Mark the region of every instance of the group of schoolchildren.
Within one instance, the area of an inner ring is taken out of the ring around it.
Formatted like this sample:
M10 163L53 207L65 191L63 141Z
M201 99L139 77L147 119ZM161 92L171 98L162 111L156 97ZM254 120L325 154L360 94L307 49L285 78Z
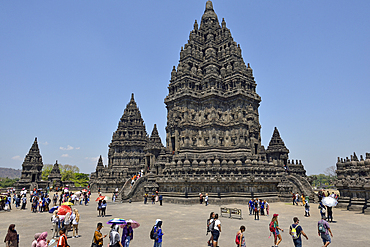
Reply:
M265 200L260 199L256 198L257 199L251 199L248 204L249 212L250 215L254 214L253 215L255 216L255 220L259 220L259 215L267 215L268 217L269 215L269 203ZM266 210L266 214L265 214L265 210Z

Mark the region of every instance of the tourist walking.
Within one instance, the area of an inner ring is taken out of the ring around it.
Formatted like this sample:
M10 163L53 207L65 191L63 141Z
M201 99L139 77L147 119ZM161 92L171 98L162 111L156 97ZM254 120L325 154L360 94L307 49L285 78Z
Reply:
M324 246L325 247L327 247L331 242L331 237L333 237L333 235L329 225L327 221L325 216L319 221L318 222L318 235L321 236ZM330 232L330 236L329 234Z
M97 225L97 229L95 230L92 244L92 247L102 247L103 245L103 239L108 235L104 235L104 237L100 231L101 230L103 226L101 222L100 221Z
M280 232L280 231L284 232L284 230L283 229L279 227L278 218L278 214L274 214L272 219L270 223L270 231L273 233L274 237L274 243L275 247L279 245L281 243L282 239Z
M163 197L162 194L159 194L159 198L160 206L162 206Z
M325 217L326 213L326 206L322 203L321 199L319 203L318 209L320 209L321 218Z
M269 203L265 200L264 200L266 211L267 216L269 216Z
M292 237L293 241L295 247L300 247L302 246L302 242L301 235L303 235L308 241L308 238L306 234L304 232L302 228L299 224L299 219L296 217L294 217L293 220L294 223L290 226L289 233Z
M64 220L64 224L63 228L65 228L65 235L68 236L68 232L70 229L71 220L70 219L70 214L69 212L65 215Z
M253 211L254 206L253 208L254 203L253 199L251 199L248 204L249 212L250 215L252 215Z
M331 221L329 222L333 222L333 214L332 207L327 206L327 218L328 222Z
M215 215L213 211L212 213L211 211L209 219L207 219L207 232L206 234L207 236L210 231L211 233L211 234L210 238L207 243L209 247L213 245L212 241L213 243L213 235L214 223L214 219Z
M53 224L53 238L58 237L59 230L60 220L59 222L59 217L57 213L57 211L56 209L53 213L53 215L51 219L51 221Z
M202 193L199 193L199 196L200 204L204 203L203 202L203 197Z
M60 236L58 242L57 247L67 247L69 246L67 241L67 237L65 233L66 233L66 228L61 228L59 231Z
M306 217L310 217L310 203L309 205L308 201L306 201L304 206L305 208L305 215Z
M151 200L152 200L152 204L156 203L155 202L155 197L154 193L152 193Z
M73 231L73 238L77 238L79 237L78 232L78 228L80 217L80 215L77 209L76 208L73 210L73 214L71 216L71 220Z
M8 230L7 234L4 240L5 246L8 247L18 247L19 245L18 235L16 230L15 229L15 224L11 224L8 229Z
M48 234L47 232L45 232L41 233L41 234L37 240L37 244L36 247L47 247L50 241L51 240L48 240L46 239Z
M218 245L218 241L221 231L221 223L219 219L218 218L218 214L215 214L214 221L215 221L214 225L213 234L213 247L217 247Z
M156 224L154 228L154 237L155 235L154 243L154 247L161 247L162 245L163 238L162 240L162 238L164 234L161 228L162 226L162 220L158 219L156 220Z
M123 247L122 242L121 244L121 239L118 231L120 226L113 224L111 228L112 228L109 235L110 243L109 242L109 247Z
M235 240L237 247L246 247L246 243L245 238L243 233L244 233L246 229L245 226L242 225L236 235L236 240Z
M98 213L98 217L101 217L102 205L102 200L99 200L98 202L97 209Z
M209 196L208 198L208 193L206 193L205 200L205 206L208 206L208 200Z
M106 200L103 200L101 207L101 216L104 217L106 216L106 210L107 204Z
M133 228L131 226L131 222L129 221L127 221L127 223L123 228L122 234L122 238L121 243L122 243L124 247L129 247L130 242L133 240Z
M254 210L253 208L254 212L255 220L259 220L259 205L258 200L257 198L254 202Z
M22 199L22 204L21 209L25 210L26 209L27 199L25 194Z
M148 194L146 192L144 195L144 204L148 204L147 203Z
M31 247L36 247L37 245L37 240L41 234L42 233L37 233L34 235L34 239L31 245Z
M265 204L264 206L264 202L261 198L260 203L260 213L262 217L264 214L264 210Z

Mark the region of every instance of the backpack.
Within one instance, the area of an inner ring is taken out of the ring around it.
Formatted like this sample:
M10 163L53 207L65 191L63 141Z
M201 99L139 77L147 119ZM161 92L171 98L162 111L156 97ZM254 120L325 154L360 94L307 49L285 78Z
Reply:
M326 233L326 229L323 223L319 223L318 228L319 232L322 233Z
M211 223L210 224L211 219L208 219L207 222L207 233L210 232L212 232L214 229L215 224L215 220L213 218Z
M238 233L237 232L235 242L238 247L240 243L240 234Z
M300 235L298 234L297 233L297 227L299 226L297 223L296 227L291 227L291 235L293 238L294 239L298 239Z
M152 228L151 232L150 233L150 239L155 240L156 240L157 236L157 231L155 229L155 224Z
M276 229L275 231L274 222L275 221L271 221L269 225L269 229L271 233L272 232L275 233Z

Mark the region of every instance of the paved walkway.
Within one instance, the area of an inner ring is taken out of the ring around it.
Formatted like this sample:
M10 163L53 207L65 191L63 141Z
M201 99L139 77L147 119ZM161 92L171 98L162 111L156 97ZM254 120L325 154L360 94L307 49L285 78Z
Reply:
M103 234L108 234L110 229L106 223L110 218L118 217L136 220L142 225L134 231L134 240L130 243L131 247L138 247L153 246L153 242L149 237L150 231L157 218L163 219L163 246L185 247L190 246L207 246L208 236L205 236L206 230L206 221L211 211L220 213L220 205L189 205L165 204L161 207L157 204L153 205L140 203L108 203L106 218L97 217L96 205L94 201L97 196L95 193L92 197L92 203L88 206L76 206L81 214L80 227L80 238L73 239L69 237L68 242L71 247L90 247L94 230L98 222L104 222ZM261 216L259 221L255 221L253 217L248 215L248 207L243 205L222 205L233 208L241 208L243 213L243 220L220 217L222 225L222 231L219 242L219 247L235 247L235 235L241 225L247 226L246 235L247 246L273 246L273 237L269 238L269 232L268 225L272 216ZM333 213L336 223L330 223L334 237L331 246L352 246L361 247L369 246L370 236L366 233L370 226L370 216L335 208ZM319 218L319 212L316 204L311 204L311 218L304 217L304 208L300 206L293 206L287 203L270 203L270 214L279 213L279 226L285 230L282 234L283 242L278 246L293 246L292 240L288 233L293 216L299 217L301 226L308 236L310 240L303 239L303 246L322 246L321 238L317 234L317 222ZM27 211L14 209L10 212L0 212L0 237L2 242L6 234L9 224L14 223L20 236L20 247L29 247L36 232L47 231L52 236L50 219L52 214L46 213L31 214L29 207ZM106 239L103 246L107 246L109 241Z

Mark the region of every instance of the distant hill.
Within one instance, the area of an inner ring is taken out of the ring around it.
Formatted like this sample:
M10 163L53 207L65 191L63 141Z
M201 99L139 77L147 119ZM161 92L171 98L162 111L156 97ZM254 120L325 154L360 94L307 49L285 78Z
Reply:
M6 168L0 167L0 177L5 178L7 177L12 179L15 178L20 178L21 176L21 171L23 170L18 169Z

